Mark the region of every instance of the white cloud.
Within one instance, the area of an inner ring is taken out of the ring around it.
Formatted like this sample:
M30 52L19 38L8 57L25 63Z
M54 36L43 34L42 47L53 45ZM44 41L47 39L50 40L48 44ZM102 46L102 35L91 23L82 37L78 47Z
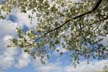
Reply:
M4 43L8 40L6 39L11 37L11 33L12 35L15 29L15 25L13 24L9 24L9 22L5 20L0 20L0 47L1 51L0 51L2 54L0 56L0 60L1 58L0 63L0 67L2 65L8 67L9 67L10 64L11 66L11 61L13 61L12 55L13 57L14 53L15 48L7 49L5 49L4 44ZM5 37L6 35L7 37ZM9 36L7 36L7 35L8 35ZM3 65L3 63L4 63L4 64Z
M65 71L68 72L98 72L102 71L105 66L108 66L108 60L104 60L100 61L92 62L89 64L86 63L88 62L82 62L78 65L77 66L75 69L74 66L66 66L65 70L66 69Z
M22 53L19 58L18 61L18 63L16 63L15 67L19 68L23 68L27 66L28 66L28 65L30 62L30 57L28 53L22 52Z
M40 63L39 58L37 60L33 62L34 67L37 71L38 69L38 72L98 72L103 71L104 67L107 66L108 68L108 60L94 61L95 62L91 61L88 65L86 61L84 61L79 64L78 64L76 68L71 64L71 63L70 61L70 65L64 65L66 64L62 65L61 66L61 61L54 63L46 63L45 65Z
M35 58L37 59L32 62L32 63L34 67L36 70L36 71L41 72L63 72L62 66L60 66L59 62L55 63L48 63L46 60L46 64L41 64L40 59L39 58Z
M1 72L7 69L12 67L16 67L16 65L20 67L20 68L24 68L22 67L27 66L30 61L29 62L29 58L28 55L21 52L21 57L20 55L19 57L20 54L18 54L19 50L18 48L7 48L5 47L5 43L8 43L10 41L7 39L11 39L13 35L14 37L16 34L15 30L18 25L19 24L14 22L13 24L11 21L7 20L0 20L0 72ZM15 63L18 62L18 64ZM26 20L25 21L26 23Z
M3 53L3 55L0 55L0 60L1 58L0 62L0 66L7 68L8 67L12 66L14 63L14 59L15 61L14 57L16 54L16 48L9 48L5 49L5 51Z
M49 65L45 65L41 66L38 68L39 72L49 72L53 71L58 72L62 71L61 67L56 65L57 64L47 64Z
M0 72L4 70L5 69L9 68L9 67L13 66L15 58L13 57L18 53L16 52L17 48L5 48L5 43L9 42L8 41L8 39L12 38L11 35L14 35L15 27L15 25L14 24L10 24L9 22L5 20L1 20L0 23Z
M13 9L11 13L9 14L12 15L16 16L18 21L16 22L17 24L17 26L23 26L24 24L31 28L35 26L36 26L37 20L34 13L34 15L31 16L33 16L32 23L33 24L30 24L31 20L32 19L27 18L29 17L27 16L32 14L32 11L28 11L25 13L21 13L19 9Z
M0 37L2 36L3 37L8 34L9 35L10 34L14 34L15 33L16 23L11 23L8 21L4 20L0 20L0 34L1 32Z

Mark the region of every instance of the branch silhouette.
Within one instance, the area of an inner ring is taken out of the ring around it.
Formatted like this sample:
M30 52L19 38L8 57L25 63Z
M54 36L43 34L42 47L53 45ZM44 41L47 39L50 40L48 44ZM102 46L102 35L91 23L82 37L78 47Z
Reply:
M64 23L57 27L51 30L50 30L42 35L42 36L37 39L39 39L54 31L59 29L65 25L69 22L74 19L77 19L81 17L91 13L95 11L99 6L101 4L102 0L98 0L94 6L91 10L81 14L76 16L72 18L70 18L64 22Z

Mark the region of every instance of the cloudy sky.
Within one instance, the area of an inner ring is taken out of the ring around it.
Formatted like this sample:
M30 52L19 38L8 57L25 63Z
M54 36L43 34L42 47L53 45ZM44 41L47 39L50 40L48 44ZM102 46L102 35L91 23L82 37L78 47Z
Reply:
M16 35L15 28L18 27L25 28L23 29L32 28L35 24L36 23L34 20L32 25L29 24L30 20L27 17L30 12L29 12L26 14L21 13L17 10L13 10L6 18L5 20L0 20L0 72L99 72L105 67L103 66L108 66L108 62L107 60L97 61L91 61L90 64L87 64L87 63L84 59L80 64L79 63L75 69L74 67L70 61L67 59L69 59L71 58L67 56L68 54L67 52L66 54L62 56L58 56L60 55L56 52L54 52L53 51L52 56L49 60L45 65L41 64L38 58L35 60L32 59L28 54L23 52L24 51L18 48L7 48L6 49L5 44L10 41L7 39L11 38ZM58 47L58 49L61 49L62 51L66 51L62 49L63 48Z

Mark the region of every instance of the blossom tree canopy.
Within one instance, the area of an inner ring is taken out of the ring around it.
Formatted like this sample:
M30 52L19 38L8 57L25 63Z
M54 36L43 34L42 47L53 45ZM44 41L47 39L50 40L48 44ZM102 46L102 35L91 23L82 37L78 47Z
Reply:
M36 21L36 26L33 27L35 28L29 29L25 31L18 27L16 28L17 36L14 38L9 41L11 41L8 45L8 47L16 47L23 48L25 53L26 52L28 53L34 58L38 56L41 57L41 61L45 57L49 58L49 52L57 50L55 51L59 52L61 55L65 53L57 49L57 46L59 46L71 53L73 63L74 62L79 62L81 57L87 59L93 58L94 59L104 59L108 58L108 45L106 40L106 44L105 46L102 42L105 37L107 37L108 31L108 0L64 0L6 0L6 1L0 4L0 15L1 19L5 19L5 16L9 14L10 13L12 9L19 9L22 13L26 13L29 11L32 13L28 15L28 17L31 21L30 23L32 26L32 21L35 17ZM5 11L6 15L1 14Z

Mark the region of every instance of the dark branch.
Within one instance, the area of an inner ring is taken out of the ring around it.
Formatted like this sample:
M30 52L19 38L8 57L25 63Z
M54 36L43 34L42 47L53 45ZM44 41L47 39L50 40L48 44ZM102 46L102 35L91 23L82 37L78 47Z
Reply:
M44 34L43 36L39 37L39 39L44 36L54 31L59 29L69 22L73 19L76 19L86 15L91 13L95 11L99 6L101 4L102 0L98 0L95 5L90 11L86 12L74 17L67 20L61 25L45 33Z
M47 34L56 30L62 27L67 23L73 19L76 19L88 14L92 13L93 12L98 8L102 1L103 0L98 0L92 10L89 11L79 15L74 17L71 19L69 19L66 21L61 25L52 30L51 30L44 34L44 35L48 35Z

